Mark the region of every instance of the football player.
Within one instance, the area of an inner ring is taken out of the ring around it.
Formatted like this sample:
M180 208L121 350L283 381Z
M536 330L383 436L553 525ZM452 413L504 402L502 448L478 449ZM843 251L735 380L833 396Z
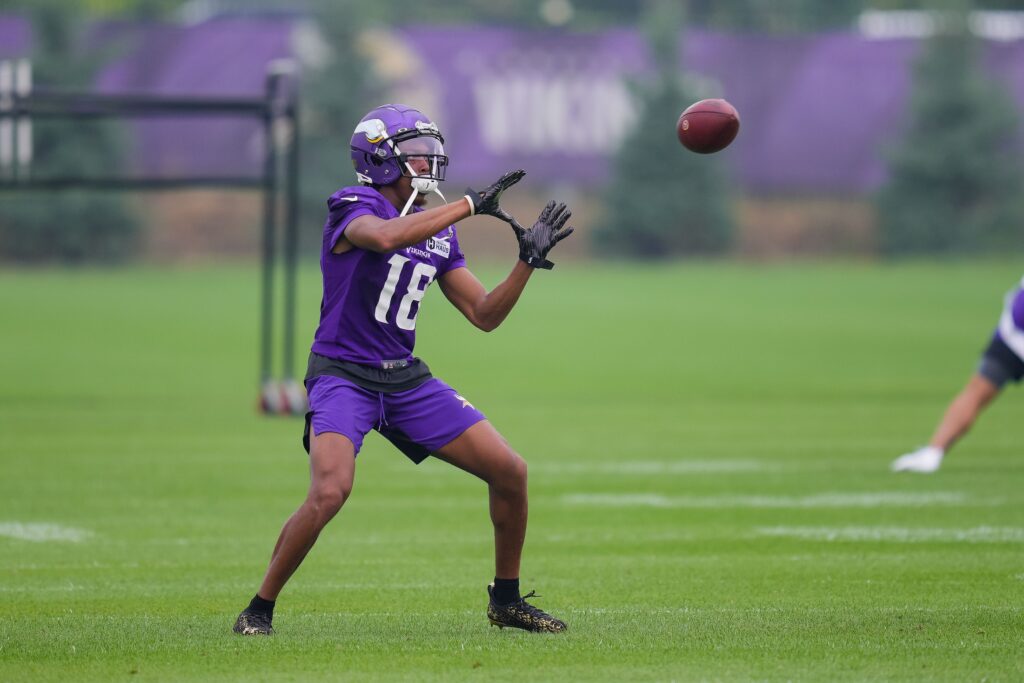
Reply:
M513 308L536 268L551 269L548 252L574 229L564 226L571 215L564 204L549 203L531 228L525 229L498 204L503 192L523 178L524 171L511 171L481 191L468 190L459 200L429 209L422 208L431 193L439 194L448 161L440 129L419 110L395 104L372 109L357 125L351 139L351 155L360 185L341 188L329 198L321 252L323 291L319 324L312 346L305 382L309 398L303 442L311 461L311 481L307 498L283 526L259 590L232 629L243 635L271 634L274 602L323 529L344 504L352 489L355 463L366 433L375 429L416 464L431 455L479 477L488 484L491 521L494 527L496 568L494 582L488 585L487 616L492 624L542 632L563 632L566 624L528 603L519 590L520 562L527 524L527 467L524 461L475 406L431 373L427 365L413 354L416 321L421 301L435 279L448 300L475 326L487 332L499 326ZM454 223L476 214L492 216L510 223L519 242L519 259L508 276L489 293L467 267Z
M938 470L946 453L970 428L981 411L996 397L1007 382L1019 382L1024 376L1024 278L1017 286L1007 294L1003 310L993 336L980 361L978 368L961 391L952 401L927 445L896 459L891 466L892 471L930 473Z

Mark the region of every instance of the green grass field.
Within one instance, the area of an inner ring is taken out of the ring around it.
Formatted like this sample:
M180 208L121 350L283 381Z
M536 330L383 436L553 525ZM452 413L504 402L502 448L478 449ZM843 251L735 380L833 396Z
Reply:
M1024 466L1020 392L1010 388L935 476L893 475L887 469L892 458L925 441L946 404L969 375L998 315L1002 293L1020 276L1019 262L956 264L568 266L538 275L505 326L489 335L476 332L433 290L420 316L418 355L490 417L531 465L531 517L522 585L544 596L537 603L571 623L564 636L540 636L491 628L484 617L485 585L494 574L485 486L438 461L414 467L380 437L370 436L358 462L355 493L279 600L273 639L244 639L229 632L233 619L256 589L280 526L302 499L308 479L298 420L256 415L256 270L247 267L1 272L0 294L0 681L351 680L363 681L894 680L1008 681L1024 679ZM319 306L319 272L312 266L302 271L299 347L304 358Z

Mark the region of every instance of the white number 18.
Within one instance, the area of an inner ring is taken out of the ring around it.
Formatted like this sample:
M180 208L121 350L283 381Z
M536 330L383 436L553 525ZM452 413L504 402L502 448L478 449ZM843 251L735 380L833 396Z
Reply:
M413 302L419 302L424 298L426 290L433 280L436 273L436 268L428 263L418 262L413 269L407 292L401 301L397 312L395 322L399 328L406 330L415 330L416 314L410 315ZM375 308L375 319L382 323L388 323L388 317L397 284L406 264L410 262L410 258L395 254L388 260L391 267Z

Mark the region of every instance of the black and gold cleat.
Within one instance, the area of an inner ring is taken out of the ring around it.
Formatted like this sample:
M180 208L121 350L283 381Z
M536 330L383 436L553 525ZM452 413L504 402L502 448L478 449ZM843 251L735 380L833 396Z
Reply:
M234 625L232 632L243 635L271 635L275 632L272 627L272 617L265 613L244 610L238 617Z
M491 624L501 628L508 627L517 628L532 632L538 632L555 633L564 631L568 628L564 622L529 604L525 599L536 596L534 590L514 602L504 605L499 605L495 603L493 596L494 585L490 584L487 588L489 597L489 604L487 610L487 615Z

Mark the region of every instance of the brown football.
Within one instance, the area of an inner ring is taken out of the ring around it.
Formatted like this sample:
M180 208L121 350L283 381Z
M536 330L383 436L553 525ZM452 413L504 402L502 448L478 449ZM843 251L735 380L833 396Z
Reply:
M723 99L706 99L694 103L683 112L677 121L677 134L680 141L686 148L696 153L707 154L719 151L728 146L737 136L740 124L738 112L730 103Z

